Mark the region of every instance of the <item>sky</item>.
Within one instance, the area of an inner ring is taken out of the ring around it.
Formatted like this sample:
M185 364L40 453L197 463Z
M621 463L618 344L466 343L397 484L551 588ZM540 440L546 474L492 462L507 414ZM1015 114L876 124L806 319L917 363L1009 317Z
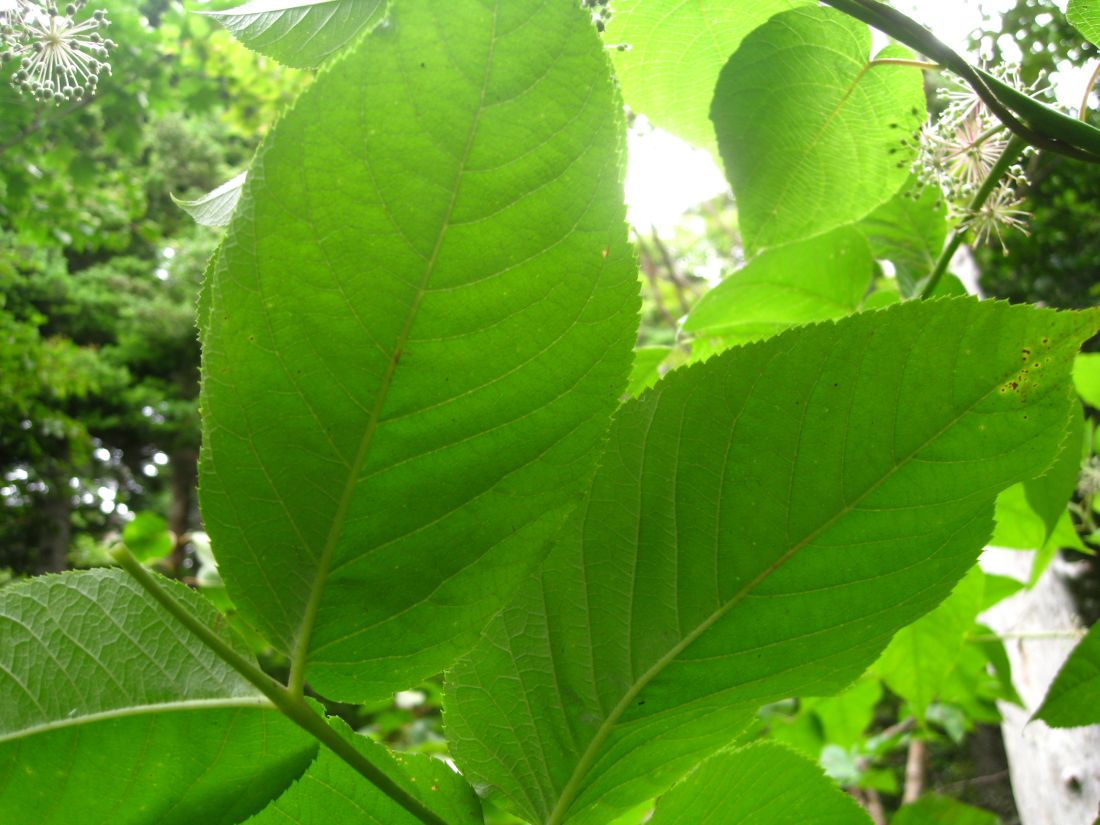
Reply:
M626 183L626 196L630 222L644 231L653 226L666 237L685 210L727 190L728 186L720 170L707 151L693 148L665 132L656 129L640 135L632 130L628 137L629 162ZM894 6L930 28L940 39L961 53L966 53L968 35L983 24L983 10L996 15L1015 4L1012 0L895 0ZM1091 68L1058 72L1051 80L1060 103L1076 111ZM1008 37L1001 43L1004 53L1011 57L1015 44ZM887 42L884 35L876 40L876 50ZM1060 5L1064 7L1066 0L1060 0Z

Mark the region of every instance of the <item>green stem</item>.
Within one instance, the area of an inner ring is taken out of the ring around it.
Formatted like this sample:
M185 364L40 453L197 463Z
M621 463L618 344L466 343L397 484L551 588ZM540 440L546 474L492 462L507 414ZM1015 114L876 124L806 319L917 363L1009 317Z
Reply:
M1100 75L1100 62L1098 62L1085 88L1082 101L1079 110L1079 119L1084 122L1087 122L1088 108L1088 103L1092 90L1095 85L1097 80Z
M1003 152L992 168L968 207L968 211L975 213L982 207L1005 173L1019 157L1026 145L1025 141L1016 135L1012 135ZM946 272L952 258L964 239L967 229L960 225L954 230L936 262L920 294L921 299L930 298Z
M146 592L219 657L268 698L274 706L292 721L323 744L397 804L426 825L446 825L445 821L425 806L364 757L354 746L334 729L299 695L294 695L285 687L235 650L223 639L182 605L157 582L155 578L132 554L123 544L111 550L111 556Z
M822 0L827 4L846 14L870 25L956 73L972 88L993 114L1015 134L1032 145L1078 159L1096 161L1096 156L1058 137L1043 133L1023 123L1003 104L977 70L962 57L914 20L892 8L874 0Z
M877 66L890 65L916 68L931 71L938 71L943 69L944 67L936 63L911 59L897 58L875 58L870 61L868 65L872 67Z

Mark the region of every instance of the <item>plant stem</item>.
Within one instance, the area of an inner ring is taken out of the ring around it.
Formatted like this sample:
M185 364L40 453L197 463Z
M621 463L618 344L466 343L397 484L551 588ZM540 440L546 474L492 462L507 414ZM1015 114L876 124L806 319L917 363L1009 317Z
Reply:
M392 800L426 825L447 825L444 821L386 775L325 721L301 696L292 695L284 686L236 651L223 639L176 600L132 554L123 544L111 550L111 556L142 588L219 657L268 698L274 706L292 721L323 744Z
M927 763L927 741L917 738L909 743L905 773L905 783L902 801L902 805L914 802L922 795L924 789Z
M992 168L968 207L968 212L977 212L984 204L997 185L1004 174L1019 157L1026 145L1025 141L1016 135L1012 135L1003 152ZM967 230L963 225L954 230L936 262L920 294L921 299L927 299L931 297L947 269L952 258L965 237Z
M944 67L939 64L932 62L900 58L875 58L870 61L868 65L872 67L874 66L889 65L917 68L924 70L935 71L942 70Z
M1078 640L1084 637L1085 631L1064 630L1058 631L1008 632L1001 634L979 634L968 636L966 641L978 643L1002 641L1010 639L1025 640L1056 640L1063 639Z
M1098 61L1096 67L1090 76L1090 78L1085 88L1081 104L1079 110L1079 118L1082 122L1087 121L1088 107L1088 103L1092 90L1096 83L1098 77L1100 77L1100 61Z

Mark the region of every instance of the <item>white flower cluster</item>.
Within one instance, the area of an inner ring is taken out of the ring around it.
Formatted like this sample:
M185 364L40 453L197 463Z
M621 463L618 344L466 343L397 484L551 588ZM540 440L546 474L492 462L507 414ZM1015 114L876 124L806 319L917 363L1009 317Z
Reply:
M1013 228L1027 234L1026 221L1031 215L1019 207L1023 204L1019 192L1027 183L1023 168L1019 163L1013 164L978 208L971 208L971 202L1008 146L1008 131L991 113L982 100L967 86L938 92L947 105L936 120L925 125L917 136L919 151L913 170L921 184L936 187L942 192L951 217L974 232L976 243L983 243L995 237L1004 249L1003 232ZM1001 80L1017 88L1021 87L1017 67L1005 66L991 72ZM1034 87L1023 91L1032 95L1042 90ZM1034 150L1029 146L1024 156Z
M100 10L78 23L75 18L83 9L88 0L73 0L61 10L50 0L44 3L39 0L0 0L0 67L13 63L18 65L10 80L16 89L41 101L60 103L94 94L100 75L110 75L110 66L107 61L109 51L116 44L101 33L109 23L105 12Z

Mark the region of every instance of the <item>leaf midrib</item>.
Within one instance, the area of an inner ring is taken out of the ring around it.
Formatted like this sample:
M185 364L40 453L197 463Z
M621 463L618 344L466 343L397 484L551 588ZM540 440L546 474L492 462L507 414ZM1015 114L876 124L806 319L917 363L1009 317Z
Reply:
M806 535L743 587L658 660L637 679L600 725L563 789L558 801L545 825L561 825L581 790L580 785L619 720L640 693L687 648L718 621L746 599L752 591L813 541L853 511L860 503L877 490L930 445L940 438L976 407L996 391L1003 381L997 380L989 390L976 398L942 427L920 444L863 492L849 502L832 517Z
M293 693L300 693L304 685L305 669L313 629L328 575L332 565L334 550L342 531L364 465L379 425L381 413L397 371L401 353L406 343L429 285L456 206L462 181L481 122L495 53L499 6L494 4L484 75L478 103L457 168L449 202L442 219L433 250L426 263L414 297L397 338L355 457L352 463L318 563L318 567L291 656L290 688Z

